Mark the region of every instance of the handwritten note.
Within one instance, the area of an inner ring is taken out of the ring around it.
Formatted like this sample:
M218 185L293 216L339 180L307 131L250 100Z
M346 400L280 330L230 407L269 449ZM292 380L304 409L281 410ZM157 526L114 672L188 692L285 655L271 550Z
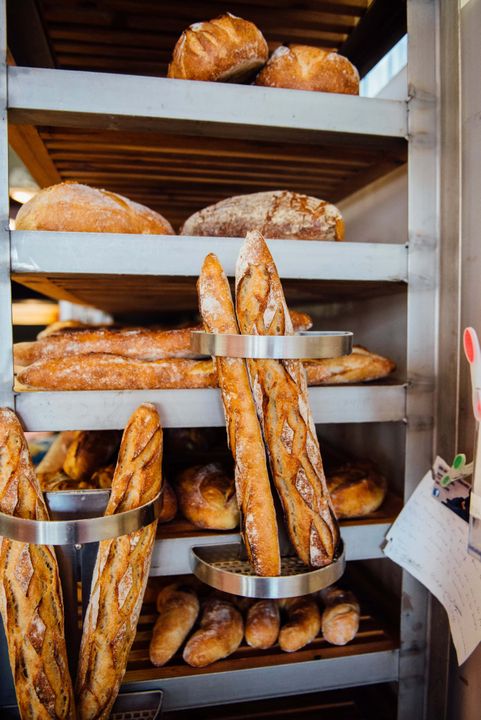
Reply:
M481 562L467 553L468 533L468 524L454 513L432 497L433 480L430 470L418 486L387 534L387 544L383 552L422 583L444 606L448 615L452 637L456 649L459 666L467 659L481 640Z

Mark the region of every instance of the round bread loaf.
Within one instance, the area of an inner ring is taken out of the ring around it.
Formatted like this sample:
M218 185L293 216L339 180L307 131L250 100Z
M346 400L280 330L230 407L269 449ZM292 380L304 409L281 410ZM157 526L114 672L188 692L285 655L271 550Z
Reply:
M181 235L229 237L245 237L248 231L257 230L266 238L337 241L344 239L344 223L340 212L334 205L314 197L283 190L279 190L242 195L228 198L195 213L187 219L180 231Z
M260 30L251 22L227 13L210 21L195 23L185 30L177 42L173 52L173 58L168 69L168 78L208 81L239 82L248 81L268 59L268 46Z
M305 45L292 44L287 46L282 46L276 49L267 63L257 76L255 81L256 85L272 87L347 94L359 95L359 74L357 70L347 58L333 51Z
M386 479L368 462L360 462L355 464L346 464L342 466L326 478L329 492L337 518L348 518L364 516L377 510L385 499L387 488Z
M175 234L171 225L162 215L142 205L120 195L74 182L64 182L41 190L30 200L21 207L16 218L16 230L80 232L104 232L171 235Z
M239 511L235 493L234 479L226 474L219 463L211 463L207 465L195 466L184 471L178 476L175 488L181 513L197 527L208 529L229 530L239 526Z

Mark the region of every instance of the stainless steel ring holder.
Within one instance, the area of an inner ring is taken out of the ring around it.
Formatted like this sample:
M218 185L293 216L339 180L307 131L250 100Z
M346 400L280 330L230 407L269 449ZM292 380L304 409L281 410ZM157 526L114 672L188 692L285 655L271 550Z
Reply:
M162 505L161 493L150 502L132 510L103 517L110 494L110 490L68 490L44 493L51 520L47 521L27 520L0 513L0 535L16 541L32 544L54 545L56 551L63 594L69 665L72 678L76 676L81 635L80 610L83 618L88 604L93 571L100 541L125 535L145 527L158 518ZM145 692L121 692L112 709L110 718L120 720L125 717L138 717L154 719L158 717L161 709L163 692L159 690ZM17 706L2 707L2 717L19 718ZM6 653L6 641L4 635L0 640L0 654ZM81 602L78 593L79 581L82 589ZM15 697L12 683L11 693L12 703Z
M194 547L191 551L191 570L204 583L227 593L253 598L285 598L308 594L324 588L336 582L343 574L345 567L345 551L341 540L333 562L325 567L313 570L305 566L295 555L286 535L280 510L275 500L278 518L279 536L281 551L281 575L273 577L263 577L255 575L245 557L245 549L242 543ZM289 336L213 334L194 330L191 335L191 348L194 353L219 357L262 359L315 359L337 357L352 353L352 333L347 331L331 332L304 332Z

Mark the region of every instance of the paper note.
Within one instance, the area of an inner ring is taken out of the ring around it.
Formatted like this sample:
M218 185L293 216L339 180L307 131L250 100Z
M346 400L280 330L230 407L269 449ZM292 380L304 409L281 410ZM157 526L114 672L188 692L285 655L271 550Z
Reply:
M433 482L430 470L420 483L387 534L387 542L384 553L422 583L440 601L447 611L452 636L460 665L468 658L481 640L481 562L468 554L468 524L432 497Z

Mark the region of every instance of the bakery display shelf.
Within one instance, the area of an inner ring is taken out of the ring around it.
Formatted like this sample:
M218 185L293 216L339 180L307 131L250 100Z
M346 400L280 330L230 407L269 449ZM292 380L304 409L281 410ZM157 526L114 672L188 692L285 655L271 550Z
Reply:
M177 519L169 523L158 526L157 538L153 554L150 572L151 576L163 576L181 574L191 573L191 548L206 545L219 545L239 542L241 536L236 532L225 532L202 530L183 519ZM402 500L394 495L388 495L381 508L367 517L341 521L341 534L344 542L347 561L374 559L383 557L382 548L387 531L402 507Z
M220 704L220 703L306 693L336 688L395 681L398 677L398 642L397 631L388 625L381 616L361 599L362 610L359 631L355 639L343 648L329 645L320 637L302 650L292 653L284 653L278 646L265 650L258 650L243 644L232 656L204 668L192 668L183 662L180 652L164 667L156 668L149 662L148 649L153 624L157 616L154 606L144 606L139 622L137 635L131 651L124 681L126 690L159 689L164 691L164 709L169 710Z
M93 391L28 391L17 393L14 398L15 409L26 431L121 429L125 427L132 412L143 402L152 402L157 406L163 427L223 427L226 423L219 389L212 389L173 390ZM405 420L405 383L392 381L393 383L314 387L309 388L309 397L315 423L399 422Z

